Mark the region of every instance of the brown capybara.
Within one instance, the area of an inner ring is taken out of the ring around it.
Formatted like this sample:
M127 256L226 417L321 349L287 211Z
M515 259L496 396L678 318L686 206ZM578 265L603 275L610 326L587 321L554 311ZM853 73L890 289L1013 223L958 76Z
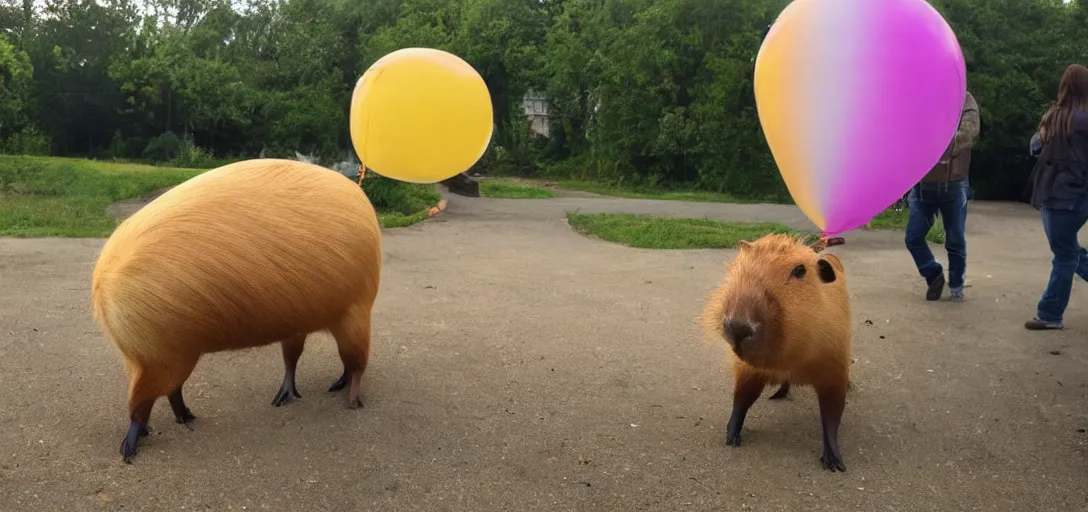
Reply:
M735 381L732 413L727 428L727 445L739 446L745 415L768 384L783 383L771 400L785 398L791 385L812 385L817 393L823 430L822 466L833 471L846 471L838 445L838 431L849 385L850 349L852 330L850 306L843 266L835 255L821 254L798 238L771 233L753 242L741 241L737 256L727 267L725 281L709 297L701 318L704 329L714 338L727 341Z
M281 343L286 372L272 405L278 406L299 395L295 387L295 369L308 334L327 329L336 340L345 371L329 391L348 387L348 407L358 408L360 380L367 366L371 339L371 312L379 287L381 268L381 232L373 206L358 184L338 173L312 164L279 159L257 159L230 164L205 172L164 193L120 224L105 243L92 275L92 296L95 319L121 354L130 377L128 397L130 428L119 449L126 463L137 453L138 438L146 435L149 416L156 399L167 394L177 422L187 425L195 418L182 399L182 386L203 354Z

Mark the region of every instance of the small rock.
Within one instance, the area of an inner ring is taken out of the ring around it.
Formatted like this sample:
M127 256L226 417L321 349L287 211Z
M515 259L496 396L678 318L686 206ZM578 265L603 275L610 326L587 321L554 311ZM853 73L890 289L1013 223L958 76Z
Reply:
M1052 355L1061 355L1061 351L1059 350L1052 350L1048 352Z

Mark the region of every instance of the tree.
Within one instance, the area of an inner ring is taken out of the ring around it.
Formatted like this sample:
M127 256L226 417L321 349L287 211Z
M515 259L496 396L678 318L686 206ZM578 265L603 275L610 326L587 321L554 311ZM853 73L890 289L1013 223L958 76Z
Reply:
M28 54L20 50L4 35L0 35L0 140L4 139L27 123L29 110L28 97L32 82L33 68Z

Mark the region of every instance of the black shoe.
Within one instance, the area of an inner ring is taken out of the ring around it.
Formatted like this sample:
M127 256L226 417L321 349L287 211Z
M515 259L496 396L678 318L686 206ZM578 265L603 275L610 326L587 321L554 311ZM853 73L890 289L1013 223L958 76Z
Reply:
M926 294L926 301L936 301L940 299L943 292L946 281L943 272L938 275L938 276L928 283L928 286Z
M1038 318L1034 318L1024 323L1027 330L1037 331L1046 330L1059 330L1063 329L1063 324L1061 323L1048 322L1040 320Z
M480 197L479 183L475 180L463 173L461 173L441 182L443 185L447 186L451 193L467 197Z

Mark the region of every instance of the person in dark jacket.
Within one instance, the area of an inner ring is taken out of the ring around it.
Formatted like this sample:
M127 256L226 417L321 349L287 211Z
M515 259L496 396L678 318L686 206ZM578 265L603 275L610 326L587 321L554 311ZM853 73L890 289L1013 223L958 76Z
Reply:
M927 281L926 300L935 301L940 298L946 283L943 267L936 260L925 239L933 224L939 212L944 225L946 239L945 246L949 261L949 272L948 283L952 300L962 301L966 266L966 250L965 227L967 202L969 195L969 174L971 150L978 138L980 127L978 103L968 91L962 108L959 127L954 137L939 161L922 180L909 191L907 198L909 213L905 239L905 244L913 259L920 275Z
M1041 119L1037 136L1031 140L1031 152L1039 157L1032 174L1031 205L1040 210L1043 225L1053 256L1050 278L1038 304L1036 316L1025 323L1025 329L1034 330L1063 329L1063 315L1068 303L1075 274L1088 282L1088 252L1078 244L1078 233L1088 220L1088 68L1074 63L1066 69L1061 80L1057 103L1048 110Z

